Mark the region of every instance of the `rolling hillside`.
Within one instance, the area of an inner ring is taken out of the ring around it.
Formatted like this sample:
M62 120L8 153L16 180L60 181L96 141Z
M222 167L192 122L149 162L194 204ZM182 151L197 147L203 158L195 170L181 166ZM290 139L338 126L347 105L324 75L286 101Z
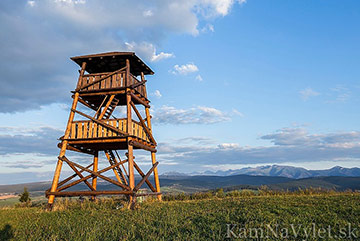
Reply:
M239 188L252 188L256 189L263 185L267 185L270 189L279 190L295 190L299 188L305 189L310 187L328 189L344 190L348 189L355 190L360 190L360 177L316 177L299 179L295 179L283 177L257 176L247 175L217 176L207 176L201 175L199 176L168 176L160 178L160 182L164 192L170 192L174 191L181 192L189 192L202 191L212 189L232 187ZM30 192L42 195L45 190L50 187L50 182L41 182L37 183L30 183L10 185L0 185L0 193L21 193L26 186ZM113 188L112 184L99 181L98 186L98 190L105 190ZM83 188L86 189L85 185L69 190L75 190Z

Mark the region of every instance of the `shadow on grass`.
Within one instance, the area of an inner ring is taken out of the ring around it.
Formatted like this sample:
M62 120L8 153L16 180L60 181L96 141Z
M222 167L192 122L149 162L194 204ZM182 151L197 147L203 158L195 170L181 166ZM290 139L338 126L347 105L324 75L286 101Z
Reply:
M0 240L7 241L5 240L9 240L14 237L14 233L12 227L10 226L12 225L6 224L3 229L0 230Z

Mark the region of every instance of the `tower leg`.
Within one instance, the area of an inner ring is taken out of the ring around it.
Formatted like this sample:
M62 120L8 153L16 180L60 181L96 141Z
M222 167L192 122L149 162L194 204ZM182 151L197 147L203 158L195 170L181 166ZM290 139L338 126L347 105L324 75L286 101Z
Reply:
M156 192L160 192L160 184L158 175L158 171L157 167L155 167L154 172L154 180L156 188ZM148 107L146 107L145 110L147 122L148 127L152 133L151 117L150 112ZM151 157L153 166L156 162L156 159L155 152L151 152ZM158 200L161 201L162 199L161 194L157 195Z
M93 163L93 171L96 172L98 171L98 153L99 153L97 150L94 156ZM95 175L92 180L92 185L95 190L96 190L97 186L97 178ZM96 196L92 196L91 199L91 200L95 200L96 198Z
M155 167L154 170L154 180L155 184L156 192L160 192L160 184L159 180L157 167ZM151 157L153 166L156 162L156 159L155 152L151 152ZM157 194L157 198L160 202L162 199L161 194L159 194L158 196Z
M129 182L129 186L131 190L133 190L135 186L134 173L133 153L133 146L129 144L128 147L128 164ZM130 207L135 201L134 196L130 195L129 201Z
M65 154L67 146L67 140L70 134L71 124L74 118L75 112L71 110L69 117L67 125L65 132L64 138L60 152L59 157L63 157ZM58 159L57 165L55 171L50 192L54 192L56 191L59 180L61 170L63 162L61 159ZM72 109L76 109L77 104L79 96L79 92L76 92L74 98L72 106ZM48 208L51 209L55 198L55 195L49 195L48 204Z

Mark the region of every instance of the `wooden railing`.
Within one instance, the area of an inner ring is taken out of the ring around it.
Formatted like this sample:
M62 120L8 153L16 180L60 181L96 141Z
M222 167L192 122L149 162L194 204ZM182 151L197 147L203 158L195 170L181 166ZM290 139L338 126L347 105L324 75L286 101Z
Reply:
M102 138L115 137L119 136L117 133L109 129L91 121L74 121L71 125L70 135L69 139L87 139ZM149 139L140 123L139 122L132 120L133 128L131 135L139 138L145 141L149 141ZM127 119L110 119L105 121L106 123L124 132L127 132Z
M83 91L106 89L130 87L140 83L140 82L135 76L130 73L129 81L126 78L126 71L117 72L112 74L110 73L105 73L87 74L82 77L79 89ZM146 96L145 91L145 87L142 83L141 85L137 85L134 89L143 96ZM94 82L96 84L90 84Z

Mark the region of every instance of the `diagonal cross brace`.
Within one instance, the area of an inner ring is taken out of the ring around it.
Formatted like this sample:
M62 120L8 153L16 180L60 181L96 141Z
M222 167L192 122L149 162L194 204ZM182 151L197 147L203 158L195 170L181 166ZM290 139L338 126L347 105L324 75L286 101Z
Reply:
M86 171L92 174L68 184L68 185L62 187L57 190L58 191L60 191L66 189L79 183L90 178L95 175L101 178L105 176L99 175L99 174L107 171L119 165L124 162L120 162L112 166L107 167L99 171L95 174L94 173L94 172L88 169L81 166L82 171ZM110 182L114 184L119 186L119 182L113 181L111 178L110 181ZM60 159L66 162L68 161L70 162L66 157L63 157ZM129 190L129 187L126 186L122 184L120 184L121 186L125 186L126 187L125 189ZM81 165L77 164L75 165L79 166ZM105 177L105 178L109 179L110 178ZM107 179L103 179L105 180Z
M140 168L136 163L134 160L133 163L135 168L141 176L143 179L145 175ZM153 192L156 192L156 190L148 179L145 180L145 181L149 187Z
M71 180L78 175L76 174L74 174L70 176L63 180L59 182L57 186L58 186L58 188L65 184L66 183ZM92 163L90 164L85 168L88 168L92 166L94 164ZM51 190L49 189L51 188L47 189L48 192ZM82 170L79 172L81 173L84 171Z
M76 163L72 162L69 160L64 156L60 158L62 159L60 160L66 161L64 162L70 163L77 167L94 175L100 178L118 186L122 187L124 189L129 190L131 189L127 186L117 181L115 181L107 177L102 175L97 172L95 172L80 165Z
M151 174L158 164L158 162L156 162L152 167L142 179L135 187L133 190L135 192L137 192L143 184L148 178Z
M74 165L68 162L67 163L80 178L84 178L84 176L78 171ZM84 180L84 182L92 191L96 191L90 184L87 180Z

